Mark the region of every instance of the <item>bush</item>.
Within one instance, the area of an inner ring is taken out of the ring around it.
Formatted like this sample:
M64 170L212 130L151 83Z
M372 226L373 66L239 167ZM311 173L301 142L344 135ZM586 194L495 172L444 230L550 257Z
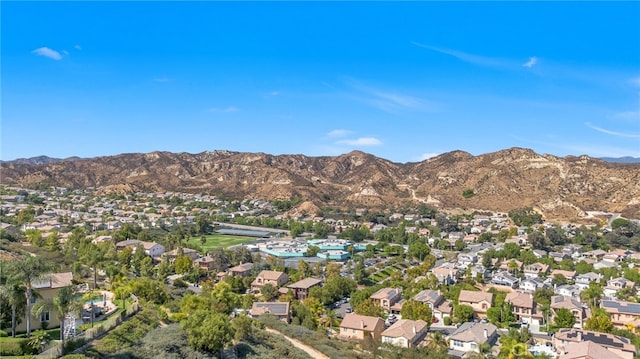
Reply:
M20 356L25 355L24 348L26 346L27 340L26 339L22 340L8 341L3 341L0 347L0 356Z
M2 330L0 330L0 337L7 337L8 335L8 333L6 331Z
M70 354L62 357L61 359L86 359L90 358L82 354Z
M452 321L451 317L445 317L443 320L444 324L448 326L451 325Z

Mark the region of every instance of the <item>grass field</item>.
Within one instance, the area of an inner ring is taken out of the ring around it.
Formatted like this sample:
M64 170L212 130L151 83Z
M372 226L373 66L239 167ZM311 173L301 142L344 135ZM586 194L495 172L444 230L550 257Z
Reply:
M215 248L220 247L226 248L232 246L256 240L256 238L248 237L236 236L220 234L213 234L209 235L206 235L206 240L203 245L201 241L201 236L197 237L192 237L186 242L191 245L195 245L201 247L203 251L207 252Z

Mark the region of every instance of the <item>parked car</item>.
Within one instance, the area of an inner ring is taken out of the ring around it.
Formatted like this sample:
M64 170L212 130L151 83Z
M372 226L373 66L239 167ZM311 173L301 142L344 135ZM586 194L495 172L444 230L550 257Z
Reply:
M353 311L354 310L350 307L347 307L345 310L346 313L352 313Z

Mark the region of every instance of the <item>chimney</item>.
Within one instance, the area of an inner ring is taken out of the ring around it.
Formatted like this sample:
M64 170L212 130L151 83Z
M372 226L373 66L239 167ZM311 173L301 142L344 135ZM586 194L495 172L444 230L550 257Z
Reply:
M361 321L361 329L364 329L365 327L364 321L362 319Z
M583 334L581 330L577 330L579 331L576 331L577 339L578 342L582 342L582 334Z
M484 331L483 329L484 337L486 339L488 339L488 331L485 327Z
M415 335L417 333L415 324L413 327L413 334Z

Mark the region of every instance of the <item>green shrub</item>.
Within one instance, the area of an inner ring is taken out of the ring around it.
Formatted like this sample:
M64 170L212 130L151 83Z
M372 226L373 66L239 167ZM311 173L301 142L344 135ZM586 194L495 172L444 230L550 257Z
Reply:
M451 325L452 321L451 317L445 317L443 320L444 324L448 326Z
M22 340L8 341L3 341L0 345L0 356L20 356L25 355L23 348L26 344L27 340L26 339Z
M62 357L61 359L87 359L89 358L82 354L70 354Z
M8 335L8 333L6 331L2 330L0 330L0 337L7 337Z

